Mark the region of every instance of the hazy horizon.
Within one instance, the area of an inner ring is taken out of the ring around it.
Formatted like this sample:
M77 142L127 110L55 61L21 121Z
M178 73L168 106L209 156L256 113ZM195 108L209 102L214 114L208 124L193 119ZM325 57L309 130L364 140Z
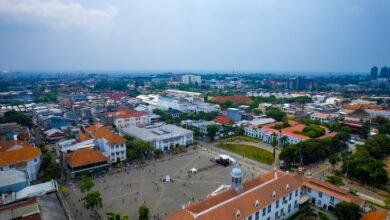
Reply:
M0 70L19 71L84 72L120 71L143 72L230 72L317 73L368 73L371 66L390 66L390 23L390 1L383 0L373 1L353 0L339 1L335 0L321 1L298 0L293 3L283 1L251 0L238 1L228 0L190 0L186 1L172 0L165 1L149 0L141 1L131 0L127 1L115 0L110 1L94 0L0 0Z

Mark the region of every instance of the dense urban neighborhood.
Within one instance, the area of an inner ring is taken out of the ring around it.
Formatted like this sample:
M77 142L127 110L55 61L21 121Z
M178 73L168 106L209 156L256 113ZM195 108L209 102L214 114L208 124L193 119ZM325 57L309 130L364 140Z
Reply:
M164 219L175 220L198 219L242 219L249 220L268 219L386 219L390 205L390 67L373 67L369 74L308 76L285 74L203 73L164 73L139 76L122 74L83 73L79 74L36 74L20 72L2 72L0 76L0 219Z

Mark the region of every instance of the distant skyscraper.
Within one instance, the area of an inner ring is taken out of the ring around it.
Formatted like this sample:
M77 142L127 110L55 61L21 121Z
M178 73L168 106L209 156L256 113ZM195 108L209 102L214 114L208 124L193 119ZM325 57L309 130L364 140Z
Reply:
M297 90L305 90L307 88L306 85L306 78L304 77L297 77L296 80L296 85L295 83L296 89Z
M371 75L370 73L371 77L371 78L376 79L378 76L378 67L374 66L371 68Z
M196 83L201 84L201 76L193 75L185 75L181 76L181 83L186 84L194 83L194 84Z
M390 68L389 68L386 66L385 66L381 68L380 75L381 78L388 78L390 75Z

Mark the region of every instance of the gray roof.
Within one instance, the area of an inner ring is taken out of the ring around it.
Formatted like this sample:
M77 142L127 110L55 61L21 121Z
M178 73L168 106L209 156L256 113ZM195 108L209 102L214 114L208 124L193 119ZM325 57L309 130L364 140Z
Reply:
M1 171L0 174L0 187L8 186L11 185L23 182L28 182L27 177L24 171L23 171L12 169L13 170Z
M147 141L151 141L177 137L189 134L192 134L192 131L175 125L167 124L159 124L157 125L153 125L142 128L134 126L132 126L126 127L122 129L122 132L133 137Z

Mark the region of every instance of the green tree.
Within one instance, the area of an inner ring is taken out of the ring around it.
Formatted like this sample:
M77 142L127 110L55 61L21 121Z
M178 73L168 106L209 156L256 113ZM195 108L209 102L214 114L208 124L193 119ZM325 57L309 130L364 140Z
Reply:
M255 115L259 115L263 114L262 110L260 109L256 108L252 110Z
M269 117L270 117L276 120L277 121L282 121L282 120L286 115L286 114L283 110L277 109L271 109L266 111L266 116Z
M329 157L329 161L331 164L333 168L340 160L340 158L338 154L334 154Z
M208 125L207 128L207 134L210 139L210 141L213 141L217 132L219 131L219 126L214 124L210 125Z
M106 214L107 220L128 220L128 216L127 215L121 216L119 213L109 212L107 213Z
M370 124L367 120L366 123L365 121L361 130L361 135L363 138L367 138L370 132Z
M0 123L6 123L15 122L19 124L24 126L28 126L30 129L33 125L32 119L21 112L17 112L13 110L10 111L6 112L5 112L3 117L0 116Z
M97 192L88 192L82 199L84 202L84 206L86 209L90 209L94 215L95 217L97 213L97 208L102 208L103 206L102 198L100 192L96 191Z
M143 205L142 204L139 208L139 219L142 220L148 220L149 218L149 208L147 206Z
M154 153L155 158L161 158L162 154L163 156L163 151L160 149L156 149L155 148Z
M80 179L80 190L83 194L86 193L90 192L91 190L94 186L94 184L91 178L85 175L82 175Z
M334 212L336 216L339 220L357 220L359 217L359 206L353 203L341 202L336 205L334 209Z

